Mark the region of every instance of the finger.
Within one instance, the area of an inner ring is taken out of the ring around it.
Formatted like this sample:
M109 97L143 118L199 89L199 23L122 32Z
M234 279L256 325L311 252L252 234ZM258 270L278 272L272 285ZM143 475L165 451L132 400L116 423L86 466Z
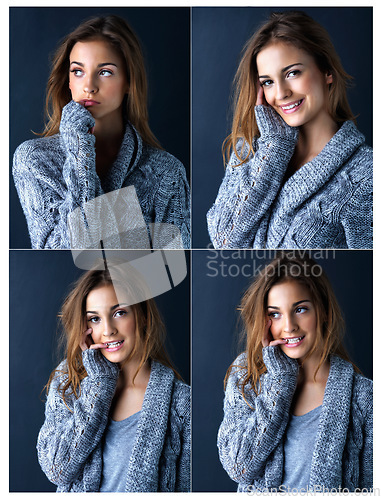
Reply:
M88 348L93 349L99 349L107 347L107 344L93 344Z
M81 340L79 345L80 345L81 350L83 351L88 349L92 343L91 335L92 331L92 328L89 328L83 332Z
M264 103L264 93L263 88L258 80L258 87L257 96L256 105L263 105Z
M271 325L271 320L269 320L266 324L262 340L262 343L263 347L267 347L269 344L271 339L269 334L269 330Z
M275 346L278 345L285 344L287 341L283 339L279 339L277 340L272 341L268 344L271 346Z

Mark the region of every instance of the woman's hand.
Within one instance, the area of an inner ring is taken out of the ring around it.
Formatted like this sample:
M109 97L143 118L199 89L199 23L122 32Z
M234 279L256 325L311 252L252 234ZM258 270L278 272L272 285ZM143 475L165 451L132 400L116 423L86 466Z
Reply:
M61 134L70 133L70 131L74 131L78 133L86 134L93 131L95 126L95 120L89 111L82 105L74 101L70 101L63 109L61 118L60 129Z
M257 93L256 106L261 105L267 105L267 102L264 95L264 91L258 79L258 89Z
M97 349L104 348L106 344L94 344L93 340L91 336L92 330L92 328L88 328L90 329L85 330L82 334L81 340L79 345L80 345L81 350L84 351L88 349Z
M271 324L271 320L269 320L266 324L262 340L262 343L263 347L281 345L286 343L286 340L281 339L275 340L273 338L270 330Z

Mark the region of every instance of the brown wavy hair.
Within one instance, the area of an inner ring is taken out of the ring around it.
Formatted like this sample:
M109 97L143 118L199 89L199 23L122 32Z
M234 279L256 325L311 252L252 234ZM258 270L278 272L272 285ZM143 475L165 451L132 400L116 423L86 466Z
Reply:
M352 77L346 73L331 41L328 32L318 23L302 11L273 12L268 20L264 23L246 43L242 52L242 56L233 83L233 109L232 132L225 140L222 147L225 164L233 151L243 164L247 160L251 152L254 156L253 138L260 136L254 113L258 89L258 74L256 60L258 53L267 45L273 42L279 42L288 43L310 54L314 59L317 66L322 73L332 75L333 81L329 86L328 109L330 115L335 122L339 124L347 120L355 122L355 118L350 108L347 98L346 89ZM242 158L236 148L238 138L243 138L251 148L246 157Z
M142 51L137 37L125 20L115 15L110 15L103 17L95 17L83 22L72 32L63 39L55 53L52 63L52 68L47 86L45 110L48 121L41 135L50 136L58 133L63 107L70 102L72 98L69 86L69 56L74 45L78 42L97 40L103 40L111 44L125 62L126 75L129 86L129 90L124 102L124 112L127 119L132 123L146 143L161 148L159 143L150 129L148 122L147 95L147 80Z
M63 399L66 405L66 395L73 394L77 399L80 395L80 383L86 377L87 373L82 361L82 351L79 345L82 333L87 329L86 310L86 300L91 291L100 287L110 285L126 291L136 296L136 292L133 288L137 286L140 287L142 282L138 279L132 279L133 283L122 282L123 276L111 278L109 270L100 270L94 269L87 272L79 278L64 301L59 317L61 325L61 332L60 345L66 354L66 362L61 370L54 369L45 388L47 392L57 372L64 376L64 381L59 388ZM140 363L134 376L134 380L144 363L154 360L159 362L173 370L177 378L182 379L174 367L165 348L165 340L166 334L165 327L155 302L152 298L131 306L135 319L136 328L135 345L127 360L138 354L140 358ZM131 279L131 271L127 274Z
M240 365L232 363L229 368L225 377L225 387L232 368L244 372L239 381L239 386L245 400L245 386L251 388L257 395L260 391L260 376L267 371L262 355L262 339L265 326L268 321L267 306L268 293L274 285L285 282L294 280L308 287L317 315L316 339L306 359L315 352L321 351L320 360L315 372L315 376L320 368L330 355L334 354L351 363L357 372L361 372L349 358L343 343L344 329L345 325L341 311L331 285L321 266L303 252L298 253L293 252L289 253L281 253L261 271L246 291L238 308L243 324L242 340L245 341L247 358L244 364Z

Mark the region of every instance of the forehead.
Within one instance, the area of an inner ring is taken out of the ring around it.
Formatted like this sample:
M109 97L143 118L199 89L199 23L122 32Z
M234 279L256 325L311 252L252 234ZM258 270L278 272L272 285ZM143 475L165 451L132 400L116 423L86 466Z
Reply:
M276 72L292 64L301 63L306 65L315 64L313 57L303 50L289 43L281 42L271 42L264 47L258 54L256 58L257 67L259 75L264 74L268 74L271 72Z
M304 300L308 300L312 301L312 296L310 291L308 287L303 283L297 280L291 280L276 284L271 288L268 294L268 305L273 305L292 304L299 301Z
M91 61L100 62L112 62L116 64L122 64L122 59L119 53L111 43L105 40L97 39L93 40L77 42L73 47L70 53L70 62L74 61L79 62L93 62Z

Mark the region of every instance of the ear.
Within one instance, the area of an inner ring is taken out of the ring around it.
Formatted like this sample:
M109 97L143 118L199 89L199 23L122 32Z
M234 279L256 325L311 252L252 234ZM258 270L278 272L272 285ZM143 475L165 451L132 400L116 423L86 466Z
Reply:
M333 77L331 73L327 73L325 76L326 82L326 84L332 84L333 82Z

